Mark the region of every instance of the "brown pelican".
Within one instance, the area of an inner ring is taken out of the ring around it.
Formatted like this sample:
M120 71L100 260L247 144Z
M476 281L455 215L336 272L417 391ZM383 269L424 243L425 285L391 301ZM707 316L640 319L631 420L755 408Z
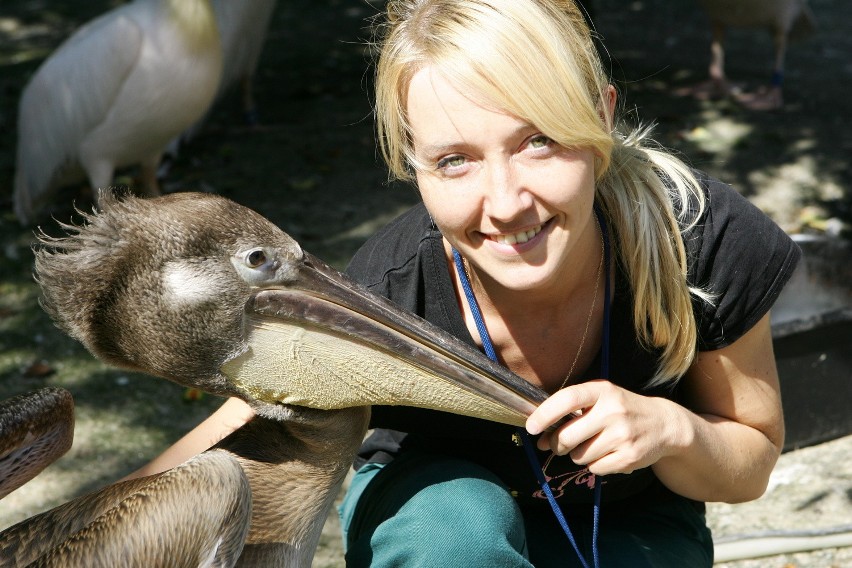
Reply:
M162 152L171 139L198 120L213 101L222 73L222 54L215 19L209 0L136 0L108 12L80 28L40 66L21 94L18 118L18 135L14 199L15 214L26 225L37 215L57 187L87 179L94 191L111 186L115 168L140 164L143 190L146 195L159 195L156 171Z
M283 421L256 418L211 449L173 469L157 475L123 481L81 497L10 527L0 534L0 566L27 566L36 561L54 567L129 566L269 566L310 567L324 522L366 430L369 412L366 406L332 411L293 409Z
M274 419L281 404L327 409L376 404L432 406L440 399L446 410L520 426L545 394L489 360L475 349L373 295L304 250L292 238L258 214L227 199L209 194L175 194L154 200L114 199L106 192L101 214L87 216L87 226L66 228L76 235L58 241L45 237L46 246L36 255L36 274L43 291L42 304L60 328L85 345L96 357L116 366L141 371L222 396L237 396L257 405L258 413ZM391 368L396 380L385 380ZM400 359L410 363L400 369Z
M369 404L398 404L433 408L519 425L546 395L458 340L373 295L301 249L293 239L258 214L219 196L182 193L154 199L102 197L103 212L85 216L84 226L65 226L71 236L59 240L43 237L44 247L36 255L36 274L43 291L43 304L58 326L83 343L96 356L112 364L141 371L220 395L244 398L259 416L218 445L242 465L251 486L252 520L241 563L309 566L323 523L368 425ZM0 552L23 534L51 535L49 546L63 546L77 527L116 522L102 519L97 493L80 506L72 504L61 513L27 520L0 536ZM155 539L164 537L154 517L136 522L137 530ZM166 503L160 516L174 507L186 508L182 496L150 496L150 500ZM112 503L112 492L136 491L138 479L104 489ZM102 538L119 539L121 531Z
M46 388L16 396L0 402L0 499L31 479L47 466L66 452L72 446L74 425L73 400L69 392L60 388Z
M40 566L63 567L160 566L233 566L243 549L251 512L251 491L245 474L237 461L225 451L207 451L168 472L154 476L121 482L64 504L19 523L0 533L0 567Z

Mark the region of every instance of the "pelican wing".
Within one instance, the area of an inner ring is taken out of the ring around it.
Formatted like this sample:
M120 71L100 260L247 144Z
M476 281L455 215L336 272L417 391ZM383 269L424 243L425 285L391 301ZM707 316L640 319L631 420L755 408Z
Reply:
M238 461L226 451L212 450L201 454L173 469L157 475L118 483L25 520L0 533L0 565L24 566L37 561L39 566L157 566L167 562L174 566L233 566L242 549L248 532L251 513L251 492L247 478Z
M69 392L60 388L46 388L14 397L0 403L0 498L4 497L34 477L70 449L73 439L74 422L73 399Z

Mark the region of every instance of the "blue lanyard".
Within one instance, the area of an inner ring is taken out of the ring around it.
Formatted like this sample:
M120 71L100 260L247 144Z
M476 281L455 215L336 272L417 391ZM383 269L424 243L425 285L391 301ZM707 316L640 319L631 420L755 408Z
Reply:
M584 568L590 568L578 546L565 517L545 477L531 439L525 429L519 427L518 432L530 464L545 495L558 521ZM601 352L601 378L607 379L609 375L610 295L610 245L606 222L601 212L595 207L594 211L600 228L604 245L605 282L604 299L603 334ZM454 262L458 275L486 354L492 361L498 362L497 355L488 333L461 257L457 250L453 249ZM598 540L601 494L601 484L598 476L595 475L592 545L593 568L599 568Z

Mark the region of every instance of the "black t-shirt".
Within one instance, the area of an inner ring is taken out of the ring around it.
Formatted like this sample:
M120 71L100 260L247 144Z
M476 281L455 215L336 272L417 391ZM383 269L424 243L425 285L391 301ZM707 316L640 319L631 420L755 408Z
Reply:
M733 343L766 314L794 269L801 252L791 239L758 209L726 184L701 176L709 201L702 219L683 236L689 260L688 281L716 295L712 306L698 299L692 303L699 328L698 350L714 350ZM353 279L474 346L458 305L441 236L421 203L380 230L355 254L347 270ZM375 406L370 426L376 429L362 447L356 468L368 461L387 462L400 452L412 447L475 461L495 472L517 496L522 507L546 503L522 448L513 441L514 427L433 410L405 407ZM678 399L677 389L644 387L656 370L658 352L645 350L635 338L630 287L621 270L615 269L615 294L611 310L610 381L641 394ZM593 476L565 456L557 457L548 452L539 452L539 459L557 499L571 503L592 503ZM628 475L611 475L603 478L602 499L609 504L630 497L629 502L651 496L658 498L667 492L648 467ZM581 381L596 378L600 367L600 353L581 377Z

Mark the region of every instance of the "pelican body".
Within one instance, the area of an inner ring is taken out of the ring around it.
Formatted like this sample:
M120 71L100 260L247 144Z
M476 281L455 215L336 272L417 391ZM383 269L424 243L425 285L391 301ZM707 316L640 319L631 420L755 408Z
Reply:
M142 478L122 481L25 520L0 533L0 567L49 566L58 568L127 567L270 566L309 568L326 519L367 428L369 408L361 407L328 412L302 409L290 415L287 420L270 420L257 417L210 450L169 471Z
M222 76L211 108L202 118L170 142L166 151L168 155L177 156L181 144L193 139L201 129L212 107L216 104L235 86L239 88L241 107L247 123L253 125L257 123L257 111L253 93L254 76L267 34L269 25L277 0L211 0L220 36L222 55Z
M237 461L225 451L208 451L171 470L158 475L121 482L76 499L16 524L0 533L0 568L36 566L61 568L168 567L234 566L244 546L251 512L251 494L247 477Z
M212 103L222 74L222 54L216 22L209 0L138 0L115 9L81 27L41 65L21 94L18 119L18 139L13 209L24 225L38 215L57 187L87 179L94 191L111 186L116 168L140 164L144 195L159 195L155 171L167 142L198 120Z
M129 525L150 539L172 539L157 523L174 508L187 508L181 491L206 492L217 467L229 472L234 461L246 475L251 494L236 499L251 502L250 520L237 565L309 566L324 522L367 429L370 404L393 404L426 407L519 425L547 395L447 333L376 296L305 251L291 237L257 213L224 198L207 194L180 193L151 199L103 195L100 212L86 215L82 226L64 226L70 236L58 239L42 236L42 246L36 253L36 277L42 289L42 304L59 327L84 344L97 357L110 364L151 374L222 396L238 396L252 405L258 416L209 451L225 461L202 467L203 455L170 472L114 485L0 533L0 551L22 549L19 543L35 534L39 550L60 550L63 565L91 565L93 551L70 558L77 532L93 543L106 539L111 548L126 538ZM191 558L219 558L208 542L177 534L179 545L194 551ZM129 549L123 564L159 565L156 557ZM218 525L223 534L238 534L245 517L230 513L231 521ZM139 490L159 506L137 513L125 503L137 503ZM222 518L226 503L191 504ZM218 565L231 565L232 553Z
M249 122L256 120L256 110L252 91L253 81L265 40L270 22L277 0L242 0L238 2L231 0L211 0L216 17L220 34L223 57L223 67L222 76L216 98L220 99L228 89L238 84L243 109Z

